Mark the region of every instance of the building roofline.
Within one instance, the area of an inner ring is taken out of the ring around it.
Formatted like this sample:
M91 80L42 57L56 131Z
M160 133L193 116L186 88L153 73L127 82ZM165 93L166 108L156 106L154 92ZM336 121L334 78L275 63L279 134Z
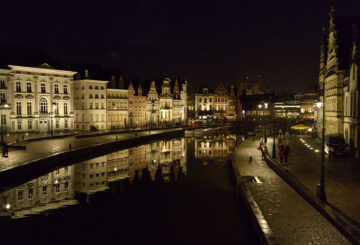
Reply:
M99 80L85 79L82 79L78 80L74 80L74 82L92 82L105 83L106 84L110 82L108 81Z
M33 67L22 66L12 65L8 65L8 67L12 70L16 71L31 72L41 73L50 74L57 74L74 76L77 72L71 71L61 70L45 68Z

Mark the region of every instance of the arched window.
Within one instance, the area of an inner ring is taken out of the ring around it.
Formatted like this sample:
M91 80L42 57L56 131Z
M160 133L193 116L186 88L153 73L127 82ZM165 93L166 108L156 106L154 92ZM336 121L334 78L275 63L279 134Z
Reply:
M48 112L48 104L46 99L45 98L41 98L40 101L40 114L47 114Z

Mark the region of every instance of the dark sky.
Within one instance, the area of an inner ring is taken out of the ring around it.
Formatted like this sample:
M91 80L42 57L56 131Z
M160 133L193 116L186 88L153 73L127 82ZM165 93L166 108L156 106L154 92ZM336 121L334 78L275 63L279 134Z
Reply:
M104 0L72 1L15 1L2 2L0 10L0 43L35 47L40 48L56 59L64 62L87 61L97 62L102 61L123 71L125 78L131 79L136 76L141 80L162 77L165 73L171 77L188 78L196 87L205 86L216 86L220 81L227 85L237 84L240 79L246 76L253 77L257 74L262 74L266 84L276 90L302 91L307 85L316 84L319 62L319 49L321 24L327 24L330 1L316 0L278 0L260 1L224 0L220 1L210 0L200 1L150 0L108 1ZM337 14L351 16L360 15L360 0L347 0L335 2Z

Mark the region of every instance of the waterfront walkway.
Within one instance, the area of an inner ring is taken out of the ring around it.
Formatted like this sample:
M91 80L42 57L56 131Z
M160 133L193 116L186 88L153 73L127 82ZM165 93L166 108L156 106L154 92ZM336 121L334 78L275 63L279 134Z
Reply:
M238 145L234 154L234 160L244 181L245 186L248 188L254 200L257 204L274 235L278 244L351 244L336 228L313 207L306 201L280 177L263 161L261 152L259 150L259 140L248 139ZM252 161L250 162L250 156L252 156ZM252 176L257 178L245 177Z
M41 141L22 142L22 145L25 145L27 149L25 150L19 150L9 149L9 158L0 157L0 172L14 168L25 164L32 161L48 157L52 155L68 151L70 150L70 144L71 146L71 150L102 144L114 141L122 140L149 135L149 131L143 131L141 132L134 132L104 135L82 138L78 138L75 136L71 136L62 138L41 140ZM179 129L168 129L152 130L151 135L179 130Z

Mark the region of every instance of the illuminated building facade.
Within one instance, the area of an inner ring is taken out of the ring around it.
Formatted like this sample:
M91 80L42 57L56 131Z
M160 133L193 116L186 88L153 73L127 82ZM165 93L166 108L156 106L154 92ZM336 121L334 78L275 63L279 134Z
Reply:
M94 80L87 79L85 75L85 79L79 80L74 80L74 94L75 98L74 102L75 124L75 129L80 131L101 130L106 130L106 89L108 81Z
M325 135L332 134L338 134L343 135L350 148L350 152L359 157L360 146L359 145L360 139L359 118L359 74L358 70L359 62L359 33L360 21L359 17L350 18L335 16L335 8L331 7L329 14L329 28L327 34L325 28L322 29L322 39L320 49L320 58L319 89L325 83L325 94L320 93L320 100L325 102ZM320 109L317 118L317 125L321 126L323 116ZM322 128L318 126L318 133L321 134Z
M107 102L107 129L110 130L115 130L128 127L127 126L128 122L128 90L122 89L109 89L109 87L106 91Z
M207 88L203 88L201 92L202 93L199 93L195 94L195 116L196 118L205 119L210 116L211 117L213 117L214 99L214 93L210 90Z
M27 132L46 133L56 132L73 131L74 126L73 103L73 77L76 72L61 70L57 70L45 63L38 67L29 67L9 65L7 69L0 70L0 98L2 103L1 107L2 115L1 121L3 126L3 130L8 133L23 133Z

